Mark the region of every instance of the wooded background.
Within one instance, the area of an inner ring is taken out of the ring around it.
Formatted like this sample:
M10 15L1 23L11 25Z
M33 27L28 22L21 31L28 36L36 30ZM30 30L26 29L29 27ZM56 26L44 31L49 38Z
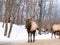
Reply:
M23 17L21 16L26 16L24 17L29 18L33 16L34 14L35 16L33 19L38 23L39 27L45 27L50 28L52 24L59 23L60 23L60 15L59 11L60 13L59 8L60 8L57 1L59 0L0 0L0 22L6 22L7 23L11 21L9 20L14 20L13 23L19 25L23 25L24 23ZM13 17L13 18L12 19L12 17ZM6 21L6 19L7 19L7 20Z

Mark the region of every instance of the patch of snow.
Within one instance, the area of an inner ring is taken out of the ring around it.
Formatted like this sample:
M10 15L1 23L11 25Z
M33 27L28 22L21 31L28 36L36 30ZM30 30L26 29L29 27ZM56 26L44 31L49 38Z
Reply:
M4 32L5 26L3 29L2 26L2 22L0 22L0 42L11 42L22 41L26 41L26 43L28 39L28 35L24 25L19 25L13 24L12 32L11 33L10 38L7 38L7 36L4 36ZM41 39L39 40L44 39L51 39L51 33L47 34L43 34L41 35L37 34L36 36L36 40L37 40ZM8 31L10 27L9 28L10 24L8 24Z

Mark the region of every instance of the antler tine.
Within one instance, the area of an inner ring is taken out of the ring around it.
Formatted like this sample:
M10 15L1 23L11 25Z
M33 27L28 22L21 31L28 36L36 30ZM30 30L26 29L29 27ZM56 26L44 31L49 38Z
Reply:
M34 18L37 12L37 7L34 7L34 14L31 18L31 19Z
M31 18L31 19L35 17L35 16L34 14Z
M26 20L26 17L24 16L21 17L25 20Z

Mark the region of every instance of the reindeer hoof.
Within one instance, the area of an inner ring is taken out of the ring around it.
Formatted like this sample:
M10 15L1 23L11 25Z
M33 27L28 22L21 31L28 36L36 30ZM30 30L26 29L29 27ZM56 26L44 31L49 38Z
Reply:
M33 42L31 39L31 44Z
M35 40L32 41L35 42Z
M29 44L29 41L28 42Z

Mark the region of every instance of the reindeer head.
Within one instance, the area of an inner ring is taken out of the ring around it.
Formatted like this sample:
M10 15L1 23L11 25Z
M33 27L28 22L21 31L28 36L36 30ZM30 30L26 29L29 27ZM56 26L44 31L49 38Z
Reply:
M27 30L33 31L37 29L38 28L37 24L33 19L34 15L33 17L29 18L28 19L24 17L24 21L26 22L25 27L26 25Z

